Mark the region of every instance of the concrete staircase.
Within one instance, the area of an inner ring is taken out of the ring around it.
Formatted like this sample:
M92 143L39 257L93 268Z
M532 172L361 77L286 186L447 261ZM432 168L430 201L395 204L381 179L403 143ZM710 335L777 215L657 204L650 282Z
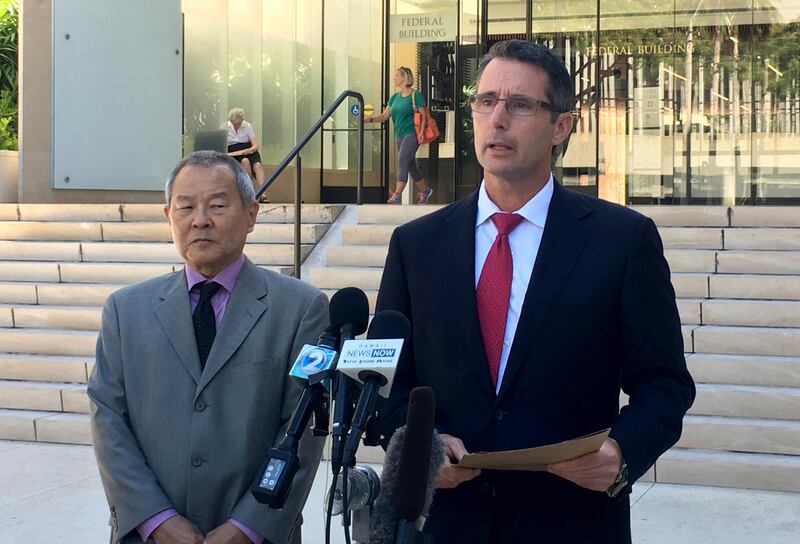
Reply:
M183 268L181 260L170 240L170 233L160 205L70 205L0 204L0 439L90 444L86 382L94 361L94 352L102 305L108 295L122 286ZM270 204L262 206L254 232L249 235L246 253L257 265L291 275L293 258L293 206ZM304 259L325 234L344 207L336 205L303 205L302 247Z
M675 448L665 454L645 478L662 482L714 485L800 492L800 211L796 208L759 207L639 207L639 211L653 218L659 227L671 269L683 326L687 363L697 383L697 400L686 418L683 436ZM327 266L310 270L310 282L330 292L352 284L366 290L373 308L390 237L394 227L433 210L433 206L363 206L358 209L358 224L342 227L342 246L327 249ZM379 451L365 456L380 460Z

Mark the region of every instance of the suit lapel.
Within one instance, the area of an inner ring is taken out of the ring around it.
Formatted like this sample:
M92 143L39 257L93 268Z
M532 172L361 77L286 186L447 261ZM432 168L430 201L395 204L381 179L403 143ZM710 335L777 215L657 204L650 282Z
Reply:
M267 289L263 278L255 265L246 259L226 308L223 320L214 342L197 388L197 396L201 393L203 389L223 367L245 340L255 324L267 308L266 297ZM264 338L264 343L269 340Z
M530 359L529 354L540 325L557 299L579 256L590 233L588 226L582 219L591 212L579 200L556 182L539 250L526 294L514 339L498 396L498 402L514 382L515 376Z
M156 306L155 313L158 320L178 356L180 362L197 384L200 380L201 374L201 367L191 317L192 312L186 282L185 274L182 270L170 276L159 295L162 302Z
M483 390L492 399L495 395L483 343L477 309L475 290L475 223L477 215L478 191L452 207L449 213L443 217L447 225L442 241L442 261L439 269L445 271L449 274L446 281L442 281L444 305L448 308L449 318L457 337L463 341L466 352L464 359L470 364Z

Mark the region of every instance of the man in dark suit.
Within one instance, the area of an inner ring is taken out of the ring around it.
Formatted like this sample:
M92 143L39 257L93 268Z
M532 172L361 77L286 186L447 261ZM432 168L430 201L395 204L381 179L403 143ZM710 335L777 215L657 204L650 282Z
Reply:
M273 509L257 502L248 489L270 446L282 438L302 390L289 375L290 366L304 343L314 343L327 323L327 299L323 293L303 282L257 267L242 254L248 232L253 230L259 208L250 179L235 160L220 152L197 151L179 163L167 183L165 211L176 247L186 264L183 270L119 290L109 298L104 308L95 366L88 385L94 447L111 513L112 543L238 544L300 542L300 516L319 462L324 440L305 434L299 446L300 466L283 509Z
M392 237L376 308L402 311L412 323L411 351L398 368L389 402L382 407L382 420L388 431L400 425L410 389L421 384L434 387L437 403L436 423L449 458L438 474L437 490L425 528L440 543L506 544L523 542L622 543L630 541L628 489L680 435L683 415L694 399L694 384L686 369L679 317L659 235L652 221L632 210L562 189L551 173L551 159L572 130L573 84L562 62L543 46L516 40L494 45L479 66L477 92L471 99L477 156L486 173L479 190L461 201L396 229ZM547 467L549 472L478 471L454 465L468 451L498 451L537 446L571 439L610 427L611 433L598 452ZM620 388L631 397L628 405L619 410Z

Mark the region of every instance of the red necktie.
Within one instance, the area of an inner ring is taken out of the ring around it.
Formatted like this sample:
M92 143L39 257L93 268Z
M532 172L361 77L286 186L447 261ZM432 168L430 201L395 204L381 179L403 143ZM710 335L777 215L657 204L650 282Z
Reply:
M476 292L478 314L486 353L493 383L496 387L506 325L513 271L513 264L511 250L508 239L509 234L524 218L518 214L496 213L490 217L498 229L497 236L488 254L481 273Z

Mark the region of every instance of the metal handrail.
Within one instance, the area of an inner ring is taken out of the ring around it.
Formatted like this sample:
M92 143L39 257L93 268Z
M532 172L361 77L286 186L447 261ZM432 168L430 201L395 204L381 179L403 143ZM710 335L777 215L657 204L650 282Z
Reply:
M296 159L295 191L294 245L294 276L299 279L301 263L300 252L301 220L301 164L300 151L322 127L323 123L332 116L336 109L349 97L355 98L359 103L358 121L358 179L356 200L358 205L362 204L362 195L364 171L364 99L360 93L345 89L282 161L265 181L255 195L258 200L290 163L294 159Z

